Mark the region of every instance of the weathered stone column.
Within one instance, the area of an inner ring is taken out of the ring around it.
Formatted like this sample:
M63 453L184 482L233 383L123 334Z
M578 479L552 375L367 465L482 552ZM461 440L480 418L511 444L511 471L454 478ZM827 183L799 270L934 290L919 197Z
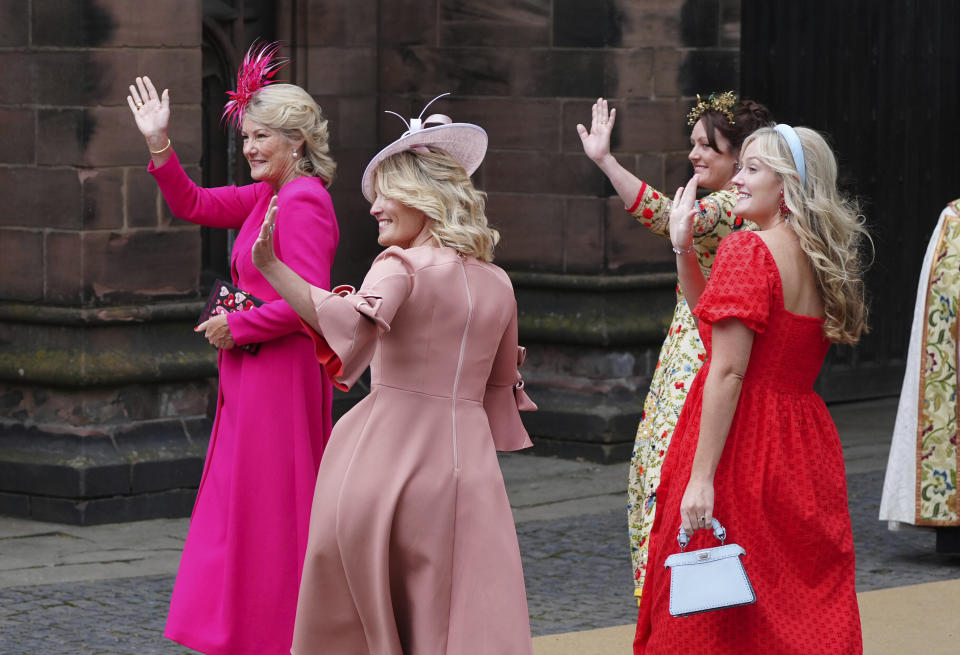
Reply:
M90 523L187 514L192 505L210 427L209 410L215 395L215 351L190 330L202 304L198 296L200 230L170 217L146 168L148 153L126 107L127 84L146 72L169 88L174 105L171 137L181 159L194 174L200 157L201 41L201 0L144 3L121 0L4 0L0 2L0 114L6 146L0 150L0 194L7 203L0 215L0 512L43 520Z

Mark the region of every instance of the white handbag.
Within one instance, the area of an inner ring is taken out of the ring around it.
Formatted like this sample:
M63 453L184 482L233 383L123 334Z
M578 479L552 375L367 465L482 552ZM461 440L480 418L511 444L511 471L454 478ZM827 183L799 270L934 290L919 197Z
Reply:
M715 517L712 522L714 536L721 542L721 546L687 552L683 552L690 540L681 525L678 536L681 553L671 555L666 559L665 567L671 570L669 614L676 617L749 604L756 602L756 595L740 559L745 552L741 546L735 544L725 545L726 531Z

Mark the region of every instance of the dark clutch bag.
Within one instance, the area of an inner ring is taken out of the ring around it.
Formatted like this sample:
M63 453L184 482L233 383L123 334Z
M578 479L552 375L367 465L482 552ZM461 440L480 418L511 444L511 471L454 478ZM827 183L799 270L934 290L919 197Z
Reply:
M262 305L264 301L225 281L217 279L214 283L210 294L198 321L198 325L213 316L249 310ZM251 354L255 354L260 347L260 343L250 343L236 346Z

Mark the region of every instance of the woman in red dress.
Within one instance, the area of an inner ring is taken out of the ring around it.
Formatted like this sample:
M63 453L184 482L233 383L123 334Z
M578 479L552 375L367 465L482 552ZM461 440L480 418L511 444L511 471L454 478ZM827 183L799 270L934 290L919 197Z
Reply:
M733 181L739 191L735 213L759 224L761 231L732 234L720 246L709 284L704 281L691 248L696 178L677 194L670 228L682 289L697 319L708 358L690 391L663 468L659 497L661 505L653 528L647 586L642 599L634 647L635 653L833 653L846 655L863 652L855 586L854 557L842 448L832 419L813 386L831 342L853 344L867 328L859 245L869 239L855 204L841 197L836 186L836 160L823 138L812 130L781 125L759 130L743 143L740 171ZM745 548L744 566L756 592L757 603L678 618L669 615L670 575L663 562L678 549L676 538L680 525L692 536L691 550L717 545L709 529L714 515L725 526L729 541Z

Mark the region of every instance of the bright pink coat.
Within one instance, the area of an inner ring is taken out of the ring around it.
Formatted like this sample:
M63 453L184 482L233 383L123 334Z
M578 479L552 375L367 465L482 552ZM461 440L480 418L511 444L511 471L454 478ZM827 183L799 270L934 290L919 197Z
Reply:
M262 343L256 355L237 348L219 351L220 382L216 415L202 478L170 606L165 636L195 650L214 655L269 655L289 653L315 481L323 450L331 431L331 384L315 359L313 345L296 314L254 267L250 254L273 191L268 184L202 189L189 180L175 155L161 167L149 167L175 216L206 226L239 230L230 259L233 283L267 303L256 309L228 316L229 326L236 344ZM288 182L279 192L279 210L274 238L278 257L313 285L329 289L330 269L340 234L330 197L320 178L302 177Z

